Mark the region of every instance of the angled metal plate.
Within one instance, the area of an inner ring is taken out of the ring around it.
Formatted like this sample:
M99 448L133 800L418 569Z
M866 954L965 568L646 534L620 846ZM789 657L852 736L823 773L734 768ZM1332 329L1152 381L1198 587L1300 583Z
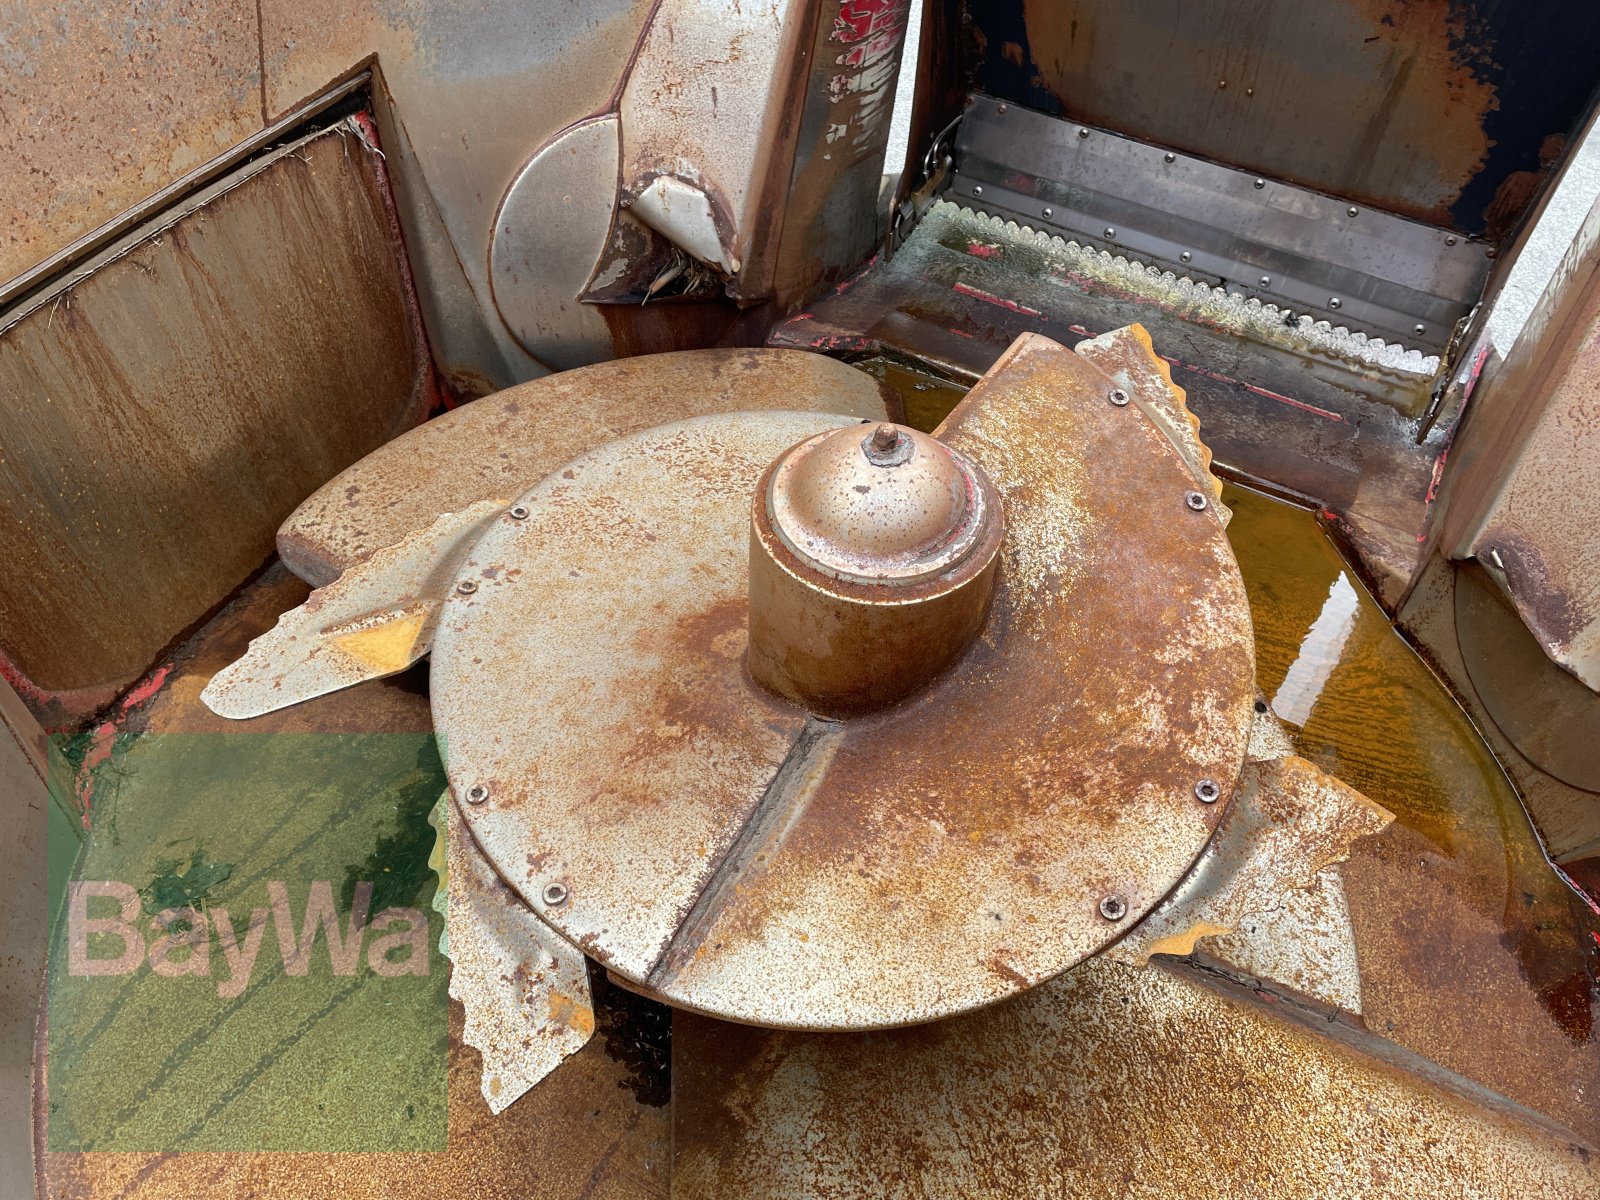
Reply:
M366 560L283 615L273 629L253 640L245 655L216 673L202 692L202 700L217 715L239 720L254 717L366 681L393 675L419 661L429 652L440 601L463 554L505 502L490 498L461 511L440 515L430 526L372 554Z
M596 1027L585 957L540 920L496 874L474 842L450 796L443 796L429 819L438 831L439 844L431 861L442 881L434 906L447 914L441 949L451 960L450 995L462 1003L465 1015L462 1039L482 1053L481 1091L492 1113L499 1114L589 1041Z

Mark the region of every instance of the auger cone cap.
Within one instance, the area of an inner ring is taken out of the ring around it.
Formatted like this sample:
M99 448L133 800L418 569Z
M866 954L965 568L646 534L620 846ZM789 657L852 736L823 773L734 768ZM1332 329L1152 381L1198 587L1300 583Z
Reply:
M844 716L872 711L907 697L950 666L978 636L992 595L1004 521L1000 500L987 476L971 459L923 433L885 422L832 430L803 440L776 458L757 483L750 517L750 672L759 683L821 716Z

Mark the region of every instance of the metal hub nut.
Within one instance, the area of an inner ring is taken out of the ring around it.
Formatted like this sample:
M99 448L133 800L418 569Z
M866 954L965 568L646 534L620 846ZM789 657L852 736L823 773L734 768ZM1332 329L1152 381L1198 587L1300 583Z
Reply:
M752 513L750 588L750 667L753 677L777 693L822 715L847 715L879 708L901 699L949 666L975 638L988 608L1003 522L998 494L975 463L923 433L885 421L864 434L859 425L821 433L792 447L769 468L758 485Z

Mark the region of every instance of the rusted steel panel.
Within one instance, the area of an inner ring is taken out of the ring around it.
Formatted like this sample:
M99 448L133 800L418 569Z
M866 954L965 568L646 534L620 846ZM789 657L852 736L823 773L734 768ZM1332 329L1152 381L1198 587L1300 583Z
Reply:
M10 663L36 688L94 699L133 677L222 600L270 555L275 526L318 483L420 418L430 404L432 376L372 152L346 123L271 155L197 207L15 319L0 335L0 387L12 400L0 441L0 505L6 518L0 532L8 569L0 587L0 626Z
M1134 324L1080 342L1074 350L1114 380L1144 412L1159 426L1186 461L1196 482L1220 504L1222 483L1212 472L1213 454L1202 438L1198 418L1188 409L1186 393L1174 383L1170 364L1156 353L1150 334L1142 325ZM1218 509L1225 525L1231 516L1224 505Z
M972 33L967 59L981 89L1003 99L1074 118L1493 240L1513 230L1595 95L1600 34L1581 0L1527 7L1498 0L1420 0L1402 5L1360 0L1307 4L1292 0L1235 0L1198 9L1176 0L1079 0L965 6Z
M1110 403L1113 382L1083 359L1042 338L1023 338L937 431L990 475L1003 500L1007 529L994 605L979 643L930 690L892 710L843 724L842 738L780 841L745 872L732 898L672 965L671 994L706 1010L785 1025L871 1024L903 1023L994 1001L1049 978L1095 952L1150 909L1187 871L1214 829L1242 764L1254 695L1249 615L1216 514L1185 506L1195 481L1167 437L1136 408ZM1224 804L1201 803L1194 791L1201 780L1215 781Z
M870 1035L780 1033L735 1027L687 1014L674 1014L673 1196L678 1200L842 1200L867 1195L923 1200L939 1197L1258 1197L1354 1196L1404 1200L1457 1187L1483 1197L1579 1197L1600 1188L1600 1170L1588 1152L1453 1095L1239 1000L1226 999L1178 971L1133 968L1100 958L1003 1006L923 1027Z
M546 353L563 367L596 360L605 353L573 358L565 343L609 345L602 314L575 302L600 247L575 274L545 279L566 307L546 313L547 327L529 350L516 338L517 321L501 322L490 277L490 250L499 235L499 214L510 184L541 147L568 126L611 109L654 0L607 0L528 4L505 0L394 5L371 0L261 0L265 109L278 115L375 58L381 80L378 103L411 252L428 309L429 328L442 369L468 392L481 394L544 373ZM558 191L544 196L539 220L560 227L569 201ZM516 120L492 119L513 112Z
M505 519L474 547L461 571L476 590L447 600L436 637L431 679L436 723L455 796L477 800L464 815L474 835L503 877L569 939L631 979L645 979L710 868L753 808L804 726L806 716L748 684L743 665L748 497L766 464L794 441L851 420L815 414L759 413L692 420L624 439L575 461L519 500L530 515ZM680 633L701 633L686 655ZM544 898L551 885L564 889L558 904Z
M10 4L0 10L0 189L0 220L7 232L0 244L0 281L8 280L259 130L264 124L258 57L256 6L248 0L186 0L156 5L109 7L91 0L49 4Z
M285 563L313 584L324 585L361 557L426 527L442 513L458 511L485 497L518 495L551 470L604 442L660 423L716 412L816 409L870 420L891 416L891 393L870 376L820 354L768 350L714 349L618 360L545 377L473 402L403 435L344 471L307 499L280 528L277 545Z
M1273 912L1288 892L1312 886L1321 870L1346 858L1352 842L1380 831L1393 815L1299 757L1292 755L1247 762L1228 815L1197 864L1156 911L1106 953L1132 965L1145 965L1154 954L1188 955L1198 940L1239 930L1248 918Z
M797 66L816 19L816 5L800 0L785 0L765 5L709 4L702 0L665 0L657 8L630 71L618 108L623 132L622 199L638 217L697 258L713 264L733 280L734 293L753 301L767 294L772 283L760 268L753 277L744 269L771 213L772 166L785 162L792 143ZM695 192L704 198L707 221L697 220L689 203ZM694 188L694 193L666 192L666 203L658 203L659 188Z
M1503 591L1479 563L1454 563L1435 555L1398 615L1398 620L1473 717L1514 783L1547 853L1591 900L1600 902L1600 785L1600 697L1550 660Z
M49 740L15 692L0 679L0 804L8 830L0 860L7 882L8 896L0 924L0 1194L22 1197L31 1193L33 1170L31 1096L34 1026L43 982L51 901L47 875L63 860L69 868L79 846L71 833L70 809L51 793L60 791L61 776L51 764Z
M1469 549L1508 593L1547 655L1594 691L1600 691L1600 507L1594 485L1600 454L1600 273L1591 278L1582 324L1545 352L1560 363L1545 379L1545 409L1509 467L1500 490ZM1476 400L1480 404L1506 397L1504 389L1496 388Z
M1020 334L1034 331L1071 346L1129 324L1144 324L1204 428L1204 440L1224 467L1322 505L1347 523L1367 575L1383 585L1386 603L1402 595L1420 559L1417 539L1445 436L1438 430L1419 447L1413 416L1426 405L1438 362L1306 322L1289 331L1265 306L1247 303L1104 252L1062 241L943 201L935 203L897 253L771 332L770 344L850 352L884 351L932 364L952 375L976 378Z
M1476 557L1487 573L1504 589L1548 656L1595 691L1600 689L1600 536L1596 536L1595 464L1600 458L1600 203L1586 217L1505 360L1489 364L1473 392L1451 452L1435 516L1437 548L1449 558Z

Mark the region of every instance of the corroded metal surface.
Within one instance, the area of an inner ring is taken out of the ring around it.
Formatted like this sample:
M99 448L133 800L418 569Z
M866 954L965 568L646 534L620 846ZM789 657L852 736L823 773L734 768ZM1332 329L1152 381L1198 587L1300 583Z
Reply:
M430 649L438 610L463 554L506 502L490 498L459 512L444 514L425 529L375 552L327 586L314 592L304 605L285 613L273 629L252 642L246 654L213 676L201 696L212 712L234 719L251 718L363 682L396 674L424 658Z
M8 280L262 127L256 9L236 0L192 0L135 9L108 9L90 0L69 0L48 6L10 5L0 14L0 44L8 48L0 104L7 116L0 130L0 214L7 232L0 250L0 281Z
M377 61L381 77L376 106L394 173L409 251L428 309L430 337L444 373L477 395L539 375L546 369L538 352L532 358L498 317L489 273L499 211L508 186L538 148L562 130L609 109L654 6L653 0L596 0L592 3L523 4L512 0L440 0L399 6L378 0L261 0L262 101L268 113L279 114L364 62ZM561 276L548 274L551 292L567 306L561 333L592 332L600 325L596 314L579 312L576 299L588 273ZM565 198L537 216L545 228L562 224ZM562 343L552 336L534 343L559 354ZM615 190L615 177L599 200L608 206ZM514 122L489 118L515 112ZM574 195L573 205L593 198Z
M1548 655L1592 690L1600 692L1600 537L1596 537L1595 462L1600 453L1600 396L1595 382L1600 373L1600 203L1598 199L1537 303L1524 332L1504 362L1488 368L1473 395L1447 477L1442 551L1455 558L1475 556L1507 594Z
M805 715L754 688L744 673L747 505L757 477L781 450L816 431L851 424L850 418L798 413L747 413L694 419L620 440L573 462L519 499L527 519L506 518L478 541L460 572L477 590L449 597L436 635L432 676L433 708L456 798L482 787L485 798L464 814L475 837L501 874L562 934L630 979L645 979L719 857L754 808L802 729ZM561 905L545 903L546 887L565 888Z
M1256 629L1259 685L1271 698L1304 660L1322 664L1293 734L1297 752L1396 814L1389 827L1356 843L1339 869L1358 952L1363 1020L1372 1046L1428 1071L1423 1059L1567 1130L1577 1144L1600 1148L1600 1037L1594 981L1600 973L1600 918L1550 869L1511 783L1469 720L1376 604L1354 584L1353 626L1335 649L1315 632L1350 569L1318 529L1314 515L1239 489L1227 491L1236 517L1229 531L1250 593Z
M1199 939L1237 931L1248 917L1273 912L1287 892L1310 886L1321 870L1347 857L1352 841L1380 831L1393 815L1298 756L1247 762L1231 808L1197 864L1160 907L1107 953L1131 965L1144 965L1153 954L1188 955Z
M0 334L0 389L9 399L0 445L5 464L0 494L7 571L0 587L0 623L6 652L19 672L44 691L109 691L147 669L168 644L206 616L271 555L273 530L312 487L420 418L430 402L431 375L372 152L351 125L344 124L282 149L209 194L209 199L23 315Z
M1416 356L1303 319L1287 327L1282 313L1132 262L939 201L932 206L891 261L877 263L838 294L826 297L772 332L770 343L910 357L950 375L977 378L1020 334L1037 331L1067 346L1139 322L1151 332L1218 462L1236 472L1317 501L1346 523L1364 568L1389 603L1399 599L1420 559L1417 540L1445 438L1438 429L1420 446L1411 415L1427 407L1437 367Z
M278 533L279 552L292 569L314 584L328 583L359 558L430 524L440 513L459 510L486 497L519 494L546 473L595 446L649 426L708 413L742 410L814 410L868 419L893 416L886 403L891 394L872 377L820 354L744 349L712 349L617 360L536 380L473 402L399 437L328 482L295 511Z
M1004 100L1089 122L1373 206L1496 238L1514 225L1594 96L1592 62L1600 39L1578 0L1555 0L1528 14L1491 0L1413 0L1401 7L1376 0L1348 0L1310 5L1284 0L1220 0L1198 21L1180 0L1093 0L989 6L963 3L971 28L967 66L983 89Z
M1446 1193L1515 1200L1534 1196L1576 1200L1600 1189L1600 1169L1589 1152L1456 1096L1242 1001L1224 998L1189 975L1155 967L1136 969L1100 957L1006 1005L916 1029L868 1035L775 1033L674 1014L673 1196L678 1200L849 1200L866 1195L912 1200L1032 1197L1103 1199L1368 1197L1395 1200Z
M764 167L782 157L793 141L794 76L804 59L803 43L816 23L818 4L792 0L756 5L703 4L702 0L664 0L656 8L617 105L624 134L620 177L622 201L666 238L734 279L734 293L754 301L771 290L770 263L754 260L767 236L775 181ZM669 203L655 203L663 185L677 189ZM746 262L757 267L754 278L745 275Z
M879 249L883 236L878 204L910 0L815 0L816 15L810 46L803 47L805 74L796 82L804 100L795 116L797 126L781 234L772 250L775 255L774 292L779 309L789 311L830 285L839 286Z
M464 1009L463 1041L483 1054L481 1092L492 1113L501 1113L589 1041L596 1028L585 957L533 914L497 875L479 851L449 795L445 795L431 817L444 850L439 870L447 927L440 947L451 960L450 994Z
M1212 452L1201 436L1199 418L1188 409L1186 393L1173 382L1170 362L1156 353L1148 331L1141 324L1133 324L1084 340L1073 349L1114 380L1145 413L1164 431L1187 463L1197 483L1215 497L1224 526L1232 516L1221 502L1222 482L1212 473Z
M1206 936L1196 949L1195 958L1206 966L1268 994L1304 1000L1321 1007L1331 1021L1340 1015L1359 1017L1363 1011L1358 954L1345 891L1337 865L1321 870L1308 886L1286 892L1272 911L1245 917L1234 932Z
M830 1028L904 1024L984 1004L1052 977L1113 939L1171 890L1213 833L1245 754L1253 686L1249 615L1226 537L1173 445L1138 409L1109 402L1112 382L1083 359L1037 337L1023 340L944 426L943 437L987 471L1003 499L1008 530L991 624L974 649L929 691L894 710L847 723L801 722L751 689L742 671L745 555L726 545L755 485L776 417L696 421L627 440L571 465L524 498L530 519L492 529L462 568L477 588L448 602L436 640L433 701L457 797L485 788L465 816L495 866L549 922L620 974L677 1004L759 1023ZM1196 799L1200 780L1215 780L1218 804ZM493 672L515 672L515 690L492 684ZM565 889L558 905L542 899L550 883Z
M1187 871L1213 830L1240 768L1250 723L1253 672L1249 615L1229 546L1214 513L1185 506L1194 482L1169 441L1135 408L1110 404L1111 381L1078 356L1038 337L1021 339L948 419L939 435L983 467L1002 497L1008 527L989 625L971 652L928 692L890 712L850 722L772 850L741 877L736 898L670 959L665 993L737 1018L796 1025L900 1023L980 1005L1046 980L1102 947L1148 911ZM1217 782L1222 803L1199 803L1194 786L1207 777Z

